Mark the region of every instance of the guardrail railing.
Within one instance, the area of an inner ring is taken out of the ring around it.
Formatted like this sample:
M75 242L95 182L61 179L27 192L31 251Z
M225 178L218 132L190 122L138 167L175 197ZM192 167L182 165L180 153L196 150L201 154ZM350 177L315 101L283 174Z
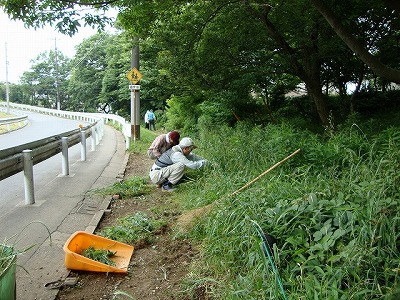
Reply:
M96 125L96 123L83 128L70 131L57 135L56 135L32 142L1 150L0 153L0 181L15 174L23 170L23 151L28 149L32 150L33 160L33 164L39 163L61 152L61 141L63 137L68 138L68 148L73 146L82 141L81 132L84 132L86 138L92 135L91 127Z
M126 148L129 148L130 136L130 126L122 117L108 114L71 112L43 108L19 104L9 103L11 108L19 110L23 110L77 120L80 120L87 123L91 123L90 125L32 142L9 148L0 151L0 181L24 170L25 194L25 204L34 204L33 169L33 165L41 162L61 152L62 154L62 175L69 175L68 152L68 148L81 142L81 160L86 161L86 139L92 136L92 148L93 152L103 136L104 130L104 123L111 120L115 124L116 122L124 135L126 142ZM5 106L5 102L0 102L0 108Z
M0 125L12 124L14 123L25 122L27 119L27 115L24 115L20 116L4 118L0 118Z
M9 132L11 129L11 125L13 124L17 124L18 128L16 129L18 129L26 125L27 123L27 115L22 115L20 116L10 117L4 118L0 118L0 133L7 132Z
M14 109L21 111L27 111L45 114L65 118L76 120L80 120L84 122L91 123L95 122L100 118L105 120L105 122L110 122L114 125L117 124L121 131L124 136L126 144L126 149L130 148L131 134L131 127L130 123L120 116L114 114L92 113L74 112L59 110L45 108L9 102L9 108ZM4 110L7 106L7 102L0 102L0 108Z

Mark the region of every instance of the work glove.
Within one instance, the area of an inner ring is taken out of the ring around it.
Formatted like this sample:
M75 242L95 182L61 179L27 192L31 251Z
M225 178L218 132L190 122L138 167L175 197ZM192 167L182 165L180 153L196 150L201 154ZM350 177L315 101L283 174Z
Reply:
M208 165L208 161L204 159L205 160L201 160L201 167L206 167L204 166Z

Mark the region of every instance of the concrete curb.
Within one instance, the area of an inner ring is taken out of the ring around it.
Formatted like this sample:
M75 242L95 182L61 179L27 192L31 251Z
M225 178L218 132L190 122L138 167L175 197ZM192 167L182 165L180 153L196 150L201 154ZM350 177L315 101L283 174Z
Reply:
M110 195L110 197L104 199L100 206L99 205L99 209L93 217L92 219L86 228L85 231L90 233L94 233L97 227L104 215L105 211L107 211L112 200L112 195ZM119 180L122 181L123 178L125 173L126 167L128 163L129 159L129 153L126 153L125 156L122 166L117 176L115 177Z

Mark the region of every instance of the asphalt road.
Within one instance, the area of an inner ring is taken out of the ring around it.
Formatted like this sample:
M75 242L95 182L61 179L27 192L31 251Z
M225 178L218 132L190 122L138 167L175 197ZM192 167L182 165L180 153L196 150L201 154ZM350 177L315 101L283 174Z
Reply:
M20 129L0 135L0 150L31 142L72 130L77 129L80 123L85 126L89 124L73 120L66 119L40 114L22 112L28 115L29 124ZM23 171L1 181L0 182L0 220L14 208L24 203L25 194L24 187L24 178ZM48 183L56 177L62 172L62 153L38 164L33 167L34 177L35 191L39 191ZM69 149L69 156L70 164L74 164L80 160L80 143ZM87 150L92 146L90 137L87 141Z
M23 144L34 141L65 132L78 128L80 123L85 126L89 124L80 122L82 121L65 119L57 117L23 111L17 111L13 110L12 113L15 114L21 114L28 115L28 122L27 126L17 130L7 133L0 135L0 150L9 148L18 145Z

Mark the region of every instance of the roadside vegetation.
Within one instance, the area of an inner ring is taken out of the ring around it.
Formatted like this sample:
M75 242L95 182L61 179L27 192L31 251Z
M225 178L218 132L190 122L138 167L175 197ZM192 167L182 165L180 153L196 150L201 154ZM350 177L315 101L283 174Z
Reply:
M147 182L146 178L140 177L133 177L128 179L121 182L118 181L110 186L105 187L89 191L89 193L104 195L115 195L118 197L128 198L132 198L138 196L149 193L150 188Z
M20 84L11 85L11 102L55 108L56 94L60 97L61 109L89 112L104 111L108 103L112 112L129 120L131 105L126 74L131 68L132 48L140 47L141 71L140 114L143 118L146 109L154 109L158 131L179 130L182 136L191 136L199 146L196 152L211 162L204 171L187 171L185 179L170 196L183 212L208 207L187 231L176 228L175 239L188 238L197 243L201 252L200 258L190 266L190 272L182 284L182 290L194 299L199 291L208 299L399 299L400 241L399 177L400 137L399 6L393 1L307 1L303 0L287 1L181 1L157 1L106 1L99 9L107 10L108 6L120 9L116 26L123 31L117 34L99 33L80 43L73 59L51 51L41 54L33 62L32 70L23 74ZM68 2L50 0L39 7L35 1L4 1L1 5L9 15L18 16L30 27L53 22L61 32L74 34L82 23L103 28L107 20L74 10ZM145 179L133 178L102 192L131 197L147 193ZM130 151L144 153L157 134L142 128L139 140L132 144ZM302 149L299 153L240 192L231 195L297 149ZM275 238L270 258L266 256L264 239L267 235ZM137 238L151 239L151 234L135 233L128 235L130 242ZM0 83L0 97L5 99L5 85ZM98 2L89 0L86 4L96 6ZM154 230L163 224L152 224ZM57 77L61 85L54 84Z
M141 212L137 212L133 214L126 217L120 218L117 220L116 224L103 228L99 233L99 235L115 240L132 245L144 244L148 245L152 244L154 233L158 231L167 224L167 221L162 219L155 219L150 217L145 213Z
M218 203L188 234L202 245L204 261L194 265L190 276L186 281L187 289L193 291L200 286L216 299L395 299L400 296L399 273L399 237L400 227L399 198L400 132L398 127L390 127L379 132L365 134L363 124L344 124L341 129L325 136L317 135L305 130L298 130L291 125L283 124L257 127L241 124L235 128L208 129L207 138L203 137L198 151L211 160L212 166L192 182L180 186L176 195L183 207L189 209L213 203ZM264 231L275 237L277 241L273 248L273 257L279 274L274 274L272 267L262 252L261 241L252 220L258 223ZM223 197L244 185L298 148L302 149L300 153L242 192L232 197ZM285 295L280 290L278 281L282 282Z
M16 129L20 127L19 124L8 124L6 125L0 125L0 134L5 133L9 131L15 130ZM3 112L0 112L0 119L3 118L9 118L14 116Z
M182 290L193 297L200 289L211 299L396 299L400 296L399 273L400 268L399 245L400 222L399 201L400 132L399 125L380 119L379 111L366 121L359 116L354 116L343 123L331 128L327 127L322 135L299 127L289 121L261 126L240 122L234 127L222 126L204 126L194 133L183 133L194 137L199 147L195 152L209 159L210 165L203 171L188 171L186 181L179 184L172 198L186 212L212 204L212 208L195 221L188 232L175 228L175 239L190 238L198 244L202 252L201 259L191 265L189 274L182 284ZM164 224L152 225L146 215L126 217L113 227L103 230L113 238L134 241L115 229L127 224L138 224L133 228L143 228L147 236L142 237L151 241L151 231ZM299 148L299 153L234 196L229 195ZM268 260L255 224L259 225L263 232L273 236L277 241L272 247L272 260ZM144 153L147 146L155 136L154 132L143 130L141 140L133 144L130 151ZM388 121L398 117L398 112L386 113ZM131 233L136 240L141 233Z

